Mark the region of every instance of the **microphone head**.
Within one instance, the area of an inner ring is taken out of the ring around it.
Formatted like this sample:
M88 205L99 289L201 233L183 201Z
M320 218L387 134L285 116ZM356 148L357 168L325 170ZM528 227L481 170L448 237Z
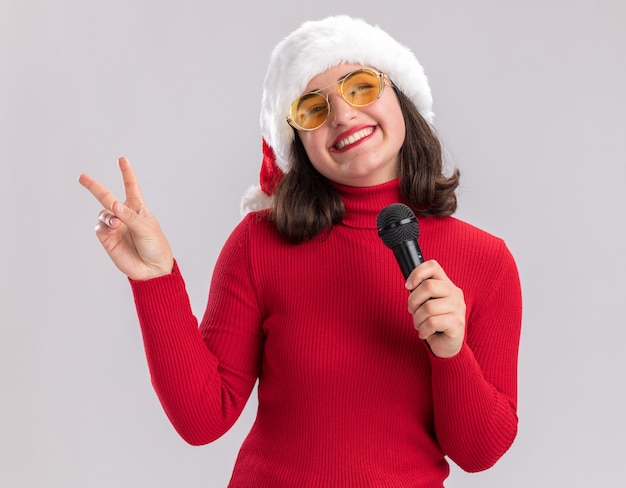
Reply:
M406 205L399 203L395 203L383 208L378 215L377 222L378 234L386 246L392 249L398 245L411 240L417 240L419 233L419 227L417 219L411 209Z

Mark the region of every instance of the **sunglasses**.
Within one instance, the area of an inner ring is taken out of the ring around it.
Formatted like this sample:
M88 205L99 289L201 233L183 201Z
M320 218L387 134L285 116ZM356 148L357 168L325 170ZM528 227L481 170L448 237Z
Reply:
M384 79L385 75L368 68L363 68L347 74L336 83L337 93L349 104L354 107L364 107L376 101L382 94L385 86ZM291 105L290 114L287 118L287 122L295 129L305 131L312 131L322 126L328 119L330 112L330 105L327 94L323 96L322 92L331 86L305 94L294 101Z

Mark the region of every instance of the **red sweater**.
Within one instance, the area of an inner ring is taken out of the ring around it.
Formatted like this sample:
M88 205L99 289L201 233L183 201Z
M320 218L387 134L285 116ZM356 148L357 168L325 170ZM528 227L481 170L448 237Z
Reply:
M486 470L504 454L516 436L517 357L521 319L521 294L516 264L502 240L454 218L421 218L419 243L425 259L436 258L452 281L463 290L467 306L466 342L459 354L447 360L435 357L416 333L408 310L404 280L394 256L376 234L376 216L384 206L400 200L397 181L371 188L340 188L346 208L346 218L329 233L297 246L283 242L272 225L259 214L249 214L233 231L221 253L213 273L207 308L200 325L193 315L178 266L171 275L132 285L153 384L167 415L181 436L193 445L207 444L223 435L237 419L258 379L258 415L237 457L230 488L379 487L441 487L449 471L446 455L466 471Z

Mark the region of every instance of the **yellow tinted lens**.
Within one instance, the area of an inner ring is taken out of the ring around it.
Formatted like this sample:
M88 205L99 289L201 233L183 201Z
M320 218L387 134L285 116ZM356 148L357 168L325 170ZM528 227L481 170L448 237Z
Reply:
M341 93L343 98L349 103L354 106L364 106L370 104L378 98L382 91L382 87L381 78L374 72L367 70L360 70L351 74L342 81L341 88Z
M329 107L325 97L318 93L310 93L303 96L293 102L291 109L291 116L294 123L301 128L307 130L312 130L322 125L325 121L329 112Z

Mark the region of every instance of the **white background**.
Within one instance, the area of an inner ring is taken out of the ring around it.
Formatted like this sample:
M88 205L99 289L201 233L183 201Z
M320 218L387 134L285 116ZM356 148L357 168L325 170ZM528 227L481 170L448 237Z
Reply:
M261 144L258 121L262 81L272 46L304 21L344 12L378 24L417 53L432 83L437 126L450 163L462 169L459 217L504 238L519 262L525 302L519 378L520 433L513 447L492 470L471 476L454 468L447 487L589 487L622 485L626 434L624 248L626 113L626 4L623 0L429 1L418 0L370 2L352 0L225 2L215 9L209 1L117 0L0 0L0 483L1 487L226 487L239 444L254 419L254 396L237 425L223 438L205 447L186 446L170 426L151 387L127 279L108 260L93 232L99 205L77 182L78 174L88 171L122 196L116 158L125 154L135 166L147 201L168 235L187 282L196 315L203 312L213 264L226 237L239 220L239 198L259 175Z

